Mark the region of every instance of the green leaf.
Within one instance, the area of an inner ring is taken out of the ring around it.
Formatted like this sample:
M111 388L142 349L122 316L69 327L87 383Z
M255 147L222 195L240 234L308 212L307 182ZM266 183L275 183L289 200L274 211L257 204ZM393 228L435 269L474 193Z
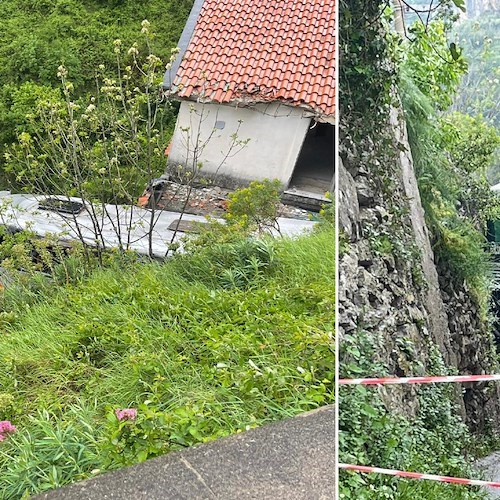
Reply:
M371 405L365 404L362 407L362 413L370 417L376 417L378 414L377 410L373 407Z
M465 5L465 1L463 0L452 0L452 3L463 12L467 11L466 10Z
M452 43L449 45L449 49L452 57L454 61L455 61L459 60L462 54L462 52L460 48L459 49L455 43Z

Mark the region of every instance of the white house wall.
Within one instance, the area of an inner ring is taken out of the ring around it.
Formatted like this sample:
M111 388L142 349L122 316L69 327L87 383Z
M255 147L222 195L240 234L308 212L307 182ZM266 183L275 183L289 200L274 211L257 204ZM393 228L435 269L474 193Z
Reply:
M168 161L170 167L181 165L191 170L196 162L202 162L201 175L217 179L221 184L232 185L244 184L252 180L277 179L286 187L290 180L305 137L311 121L302 110L277 103L256 105L252 107L238 108L226 105L206 104L182 101ZM234 145L233 136L236 132L239 141L249 140L243 148ZM197 161L192 160L197 149Z

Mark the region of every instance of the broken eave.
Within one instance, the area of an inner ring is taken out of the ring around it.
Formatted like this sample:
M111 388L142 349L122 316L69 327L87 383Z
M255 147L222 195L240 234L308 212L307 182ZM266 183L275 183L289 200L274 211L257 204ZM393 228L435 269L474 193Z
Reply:
M236 108L242 107L249 108L261 104L267 104L276 103L293 108L297 108L304 111L304 116L312 119L318 122L323 123L335 124L335 113L326 113L321 109L308 104L304 102L299 102L289 99L277 98L269 98L269 96L255 94L235 96L227 100L220 100L214 99L205 95L192 92L188 98L178 94L178 89L174 88L173 90L167 91L170 96L179 101L203 103L208 104L226 105Z

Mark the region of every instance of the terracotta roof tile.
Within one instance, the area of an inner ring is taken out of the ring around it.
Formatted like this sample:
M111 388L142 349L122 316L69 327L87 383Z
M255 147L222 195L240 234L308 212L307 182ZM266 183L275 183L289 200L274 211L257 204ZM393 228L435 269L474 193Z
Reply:
M293 105L306 107L323 116L333 116L335 109L335 0L205 0L192 37L174 81L175 94L182 98L193 99L200 97L222 103L234 102L243 99L248 102L280 100Z

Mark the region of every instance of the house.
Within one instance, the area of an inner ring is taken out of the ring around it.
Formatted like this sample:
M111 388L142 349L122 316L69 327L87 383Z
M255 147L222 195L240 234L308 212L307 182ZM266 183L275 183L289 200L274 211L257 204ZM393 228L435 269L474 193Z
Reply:
M232 187L267 178L279 179L284 189L295 188L322 194L333 188L334 168L335 78L335 0L196 0L179 43L181 53L178 61L165 75L164 86L181 104L168 160L169 169L182 168L195 171L201 166L201 174L221 185Z

